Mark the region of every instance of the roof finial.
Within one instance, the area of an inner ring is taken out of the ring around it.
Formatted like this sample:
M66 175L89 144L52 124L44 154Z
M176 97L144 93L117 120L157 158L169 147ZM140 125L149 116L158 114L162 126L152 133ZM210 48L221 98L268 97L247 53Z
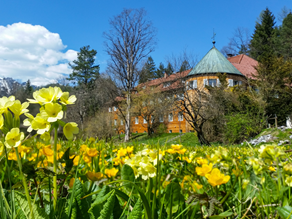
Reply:
M215 47L215 43L216 43L215 39L216 33L214 31L214 27L213 29L213 38L212 36L213 41L212 44L213 42L213 47Z

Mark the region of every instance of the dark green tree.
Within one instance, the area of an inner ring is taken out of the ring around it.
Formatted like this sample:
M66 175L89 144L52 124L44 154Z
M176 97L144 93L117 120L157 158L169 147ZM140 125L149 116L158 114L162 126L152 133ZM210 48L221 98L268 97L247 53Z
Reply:
M189 63L187 60L184 60L182 63L182 64L180 68L179 72L182 72L187 70L191 68L190 64Z
M24 91L27 96L28 94L29 98L33 92L33 86L32 88L31 83L29 79L28 80L25 85L25 91Z
M173 74L174 70L171 64L169 62L165 70L165 74L166 73L169 75Z
M69 80L75 81L80 85L85 85L85 87L90 88L94 85L94 81L99 77L99 65L95 65L95 57L97 53L97 51L93 49L91 51L89 45L81 48L79 53L78 51L77 60L74 60L72 64L70 62L69 65L73 71L74 72L68 76L70 77L66 79Z
M277 46L276 48L278 53L284 57L285 59L290 58L292 57L292 13L289 13L284 19L282 25L279 29L279 35L277 38L276 43L277 41Z
M261 14L258 22L256 22L255 30L252 36L252 38L250 42L250 56L260 62L274 55L273 42L274 31L275 25L275 17L272 13L267 7Z
M165 72L165 68L163 63L160 63L158 68L156 69L155 74L155 78L162 78L163 77Z
M144 65L142 69L139 81L139 83L144 83L155 78L155 71L156 69L154 61L151 56L149 56L146 63Z

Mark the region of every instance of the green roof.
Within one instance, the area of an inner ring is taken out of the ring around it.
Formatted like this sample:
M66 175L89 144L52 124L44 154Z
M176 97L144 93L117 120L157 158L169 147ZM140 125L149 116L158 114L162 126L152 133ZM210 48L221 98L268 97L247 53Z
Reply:
M188 76L193 75L203 74L210 73L221 73L234 74L243 76L243 74L239 71L225 58L223 54L216 49L216 47L213 47L189 73Z

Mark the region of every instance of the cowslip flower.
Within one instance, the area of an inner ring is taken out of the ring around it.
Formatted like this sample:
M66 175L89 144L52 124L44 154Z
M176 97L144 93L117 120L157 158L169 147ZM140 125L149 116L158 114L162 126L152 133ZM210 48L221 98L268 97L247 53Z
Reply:
M209 184L210 184L214 187L218 185L221 185L226 183L230 180L230 176L228 175L226 175L222 174L218 168L214 168L211 172L210 174L206 174L206 178L208 179Z
M77 99L75 95L71 95L69 98L69 92L64 92L60 98L60 103L64 104L62 105L67 105L74 104Z
M21 142L24 138L24 133L22 132L20 132L19 128L14 128L10 130L11 131L7 133L5 137L5 141L4 143L7 148L17 147L21 145Z
M21 104L22 103L18 100L17 100L13 102L13 105L9 106L9 109L13 112L14 116L18 117L23 114L28 112L30 111L26 108L30 105L29 104L28 102L25 102Z
M61 120L63 118L63 114L62 107L60 104L56 103L49 103L45 104L44 110L41 111L41 115L43 115L43 117L47 117L47 121L50 122L56 122L57 120Z
M291 174L292 172L292 163L287 163L289 164L286 164L283 168L285 172Z
M73 138L73 134L78 134L79 132L79 128L77 127L78 125L74 122L70 122L66 124L63 128L63 132L65 136L68 140L72 140Z
M119 170L115 168L111 168L113 169L105 169L105 174L110 178L111 177L115 177Z
M0 115L0 128L1 130L4 124L4 119L2 115Z
M37 134L43 135L42 134L49 131L51 127L51 126L50 122L48 122L46 117L42 117L40 114L36 114L38 115L31 121L31 128L28 128L28 131L37 130ZM30 122L26 121L28 122L23 125L29 124L28 123Z
M43 88L39 90L34 92L33 95L34 99L28 99L29 102L34 103L38 103L41 105L55 101L59 99L62 95L62 90L58 87L51 87L47 88Z
M292 187L292 176L288 176L290 177L286 177L285 182L289 187Z
M5 97L0 98L0 114L4 113L4 112L6 113L8 109L8 107L12 106L15 100L15 97L13 96L8 97L8 98L4 96Z
M203 164L202 167L196 167L196 173L201 176L204 176L212 171L213 164L211 162L208 166L208 164Z

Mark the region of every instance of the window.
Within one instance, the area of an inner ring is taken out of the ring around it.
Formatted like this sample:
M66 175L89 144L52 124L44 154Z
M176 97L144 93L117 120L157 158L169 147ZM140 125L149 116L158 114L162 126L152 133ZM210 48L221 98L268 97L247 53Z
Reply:
M123 120L121 120L120 123L120 125L123 125Z
M138 117L135 117L135 124L139 124L139 122Z
M112 112L112 110L110 106L109 108L109 112Z
M184 94L177 94L177 99L179 100L183 100L184 98Z
M138 133L138 131L134 132L137 133Z
M169 130L169 133L172 133L172 130Z
M113 108L115 112L117 109L117 107L115 106Z
M168 118L169 122L172 122L173 120L173 114L171 113L169 113Z
M180 128L179 133L182 133L182 130Z
M143 118L143 123L146 124L147 122L145 118Z
M203 82L204 86L208 85L208 79L203 79Z
M114 123L115 127L117 124L117 120L115 118Z
M188 84L187 90L188 88L188 90L193 89L193 87L194 81L190 81Z
M233 79L228 79L228 81L229 87L233 87L234 86L233 81Z
M164 120L163 115L160 115L159 118L159 122L163 122Z
M180 112L178 114L178 121L183 121L183 114L184 113Z
M235 81L235 79L233 83L235 87L235 85L242 85L242 81Z
M197 80L194 80L193 83L193 87L194 89L197 88Z
M208 79L208 85L214 87L217 85L217 80L215 79Z

